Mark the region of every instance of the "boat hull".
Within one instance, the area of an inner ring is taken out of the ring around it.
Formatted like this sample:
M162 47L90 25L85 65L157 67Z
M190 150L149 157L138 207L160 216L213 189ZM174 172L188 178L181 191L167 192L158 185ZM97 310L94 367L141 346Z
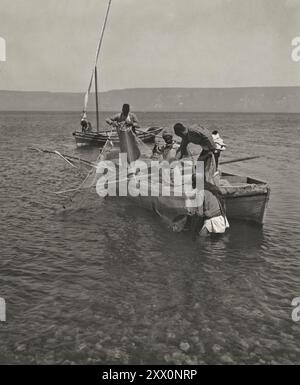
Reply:
M229 221L235 220L247 222L262 226L264 222L265 214L270 194L270 187L264 182L250 178L224 173L220 179L229 183L226 187L221 186L222 196L225 204L226 214ZM167 218L171 222L183 215L187 215L186 200L184 196L166 196L168 197L161 196L157 197L153 196L144 196L128 197L137 205L144 208L152 210L162 217Z
M228 186L221 186L222 195L225 203L227 217L231 220L241 220L251 222L262 225L264 222L265 214L269 199L270 193L270 188L267 183L248 177L244 177L227 173L223 173L221 178L231 184Z
M93 146L102 147L109 138L115 144L113 145L119 146L120 142L119 143L119 138L116 132L111 133L111 131L103 131L98 133L96 132L81 132L77 131L73 133L77 145ZM156 135L157 135L162 131L163 127L152 127L142 130L137 133L137 137L145 143L153 143Z
M269 198L269 194L268 193L264 194L261 194L246 196L225 197L226 214L229 220L241 220L256 223L262 225L264 222L265 212L267 204Z

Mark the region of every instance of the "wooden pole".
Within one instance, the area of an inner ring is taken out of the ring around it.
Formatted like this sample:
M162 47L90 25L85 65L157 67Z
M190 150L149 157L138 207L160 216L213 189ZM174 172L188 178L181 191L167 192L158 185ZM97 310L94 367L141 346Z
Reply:
M226 161L220 162L220 165L223 165L233 163L245 161L255 159L260 158L260 156L250 156L252 157L247 157L235 159Z
M97 66L95 66L95 91L96 107L96 116L97 128L97 132L99 132L99 111L98 94L98 81L97 70Z

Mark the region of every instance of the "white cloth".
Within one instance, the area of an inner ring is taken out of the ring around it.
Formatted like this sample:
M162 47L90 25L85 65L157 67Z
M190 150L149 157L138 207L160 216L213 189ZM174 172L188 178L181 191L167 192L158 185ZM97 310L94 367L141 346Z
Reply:
M221 216L215 217L208 219L207 218L204 222L203 228L206 228L209 233L224 233L227 228L229 228L229 224L227 219L225 216L225 220L221 214Z
M216 146L217 150L221 150L221 151L225 150L226 145L225 144L223 140L220 136L219 134L212 134L213 139Z

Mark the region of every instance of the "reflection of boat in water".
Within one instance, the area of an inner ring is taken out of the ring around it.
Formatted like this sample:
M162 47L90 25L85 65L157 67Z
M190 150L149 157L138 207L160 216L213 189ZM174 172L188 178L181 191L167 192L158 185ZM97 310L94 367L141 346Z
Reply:
M74 131L73 135L76 141L76 144L81 145L88 145L101 147L105 144L107 140L111 140L115 145L119 146L119 140L118 135L116 131L107 130L107 131L92 132L88 132ZM136 133L137 137L145 143L150 143L154 142L155 136L161 132L163 128L161 127L149 127L144 129L139 129Z
M261 246L265 240L265 236L264 231L262 226L258 226L251 222L247 222L240 220L230 220L230 230L229 247L229 251L231 248L231 254L230 251L228 256L235 255L236 251L240 252L241 250L245 250L248 254L254 250L259 250Z

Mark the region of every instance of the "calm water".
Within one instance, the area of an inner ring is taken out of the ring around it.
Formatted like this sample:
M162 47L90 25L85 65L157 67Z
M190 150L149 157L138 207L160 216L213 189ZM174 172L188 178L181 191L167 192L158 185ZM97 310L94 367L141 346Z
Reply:
M101 200L93 193L84 194L76 204L57 197L52 192L77 186L84 176L84 171L75 171L57 157L28 151L27 147L33 144L94 159L97 153L76 148L71 134L78 122L78 113L0 113L0 157L1 161L0 184L0 296L7 300L7 323L0 323L0 363L114 363L118 364L133 363L300 363L300 324L291 320L291 300L300 295L299 153L300 139L300 115L178 114L138 114L144 125L156 124L170 125L178 121L220 126L228 148L222 160L249 155L263 155L262 159L232 165L225 170L249 175L269 182L272 190L264 230L247 225L232 224L230 231L221 238L198 243L192 242L188 234L174 234L152 213L134 207L132 203L118 200Z

